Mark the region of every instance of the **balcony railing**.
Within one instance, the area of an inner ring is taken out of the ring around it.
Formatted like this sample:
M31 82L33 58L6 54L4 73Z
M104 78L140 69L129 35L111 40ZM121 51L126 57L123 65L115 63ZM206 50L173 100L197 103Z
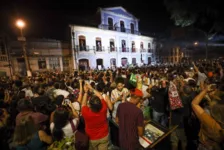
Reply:
M119 52L124 52L122 53L129 52L129 48L127 47L119 47Z
M90 47L85 45L85 46L76 45L75 48L77 51L89 51L90 49L88 48Z
M117 52L117 47L108 47L108 52Z
M104 52L105 51L104 46L93 46L93 50L96 52Z
M91 52L89 51L96 52L114 52L127 53L131 52L129 53L151 53L152 51L152 49L144 49L143 47L143 49L125 47L109 47L105 48L104 46L91 46L93 47L87 46L82 46L76 45L75 47L77 51L82 52Z
M136 30L124 28L125 27L116 27L108 25L106 25L102 24L104 25L99 25L99 28L104 30L108 30L122 32L132 34L140 35L140 32Z

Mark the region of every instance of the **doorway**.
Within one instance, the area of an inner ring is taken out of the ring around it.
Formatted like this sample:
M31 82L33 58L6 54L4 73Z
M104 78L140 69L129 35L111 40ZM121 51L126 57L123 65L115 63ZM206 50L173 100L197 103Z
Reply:
M79 70L82 70L83 71L88 69L89 67L89 60L87 59L80 59L79 62Z
M125 65L126 67L128 63L128 59L124 57L124 58L121 59L121 64L124 68Z
M151 63L151 57L148 57L148 65L152 64Z
M97 59L96 60L97 68L101 70L102 69L104 68L103 63L103 59L99 59L101 58Z

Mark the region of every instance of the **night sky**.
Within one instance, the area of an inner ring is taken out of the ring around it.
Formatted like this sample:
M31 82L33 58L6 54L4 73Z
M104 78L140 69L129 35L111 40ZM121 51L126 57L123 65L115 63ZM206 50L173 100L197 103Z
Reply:
M69 1L63 0L59 1L39 0L15 0L11 1L1 0L0 9L0 31L8 34L12 37L16 37L19 33L18 29L15 26L15 22L16 18L22 18L26 20L27 26L24 31L25 35L29 38L51 38L61 40L68 40L69 31L68 25L74 23L78 24L89 23L93 24L92 18L96 13L98 7L105 7L122 6L135 16L140 19L140 31L141 31L147 34L162 34L167 28L173 24L170 18L170 14L167 12L162 0L149 1L151 4L146 4L145 0L139 0L136 2L132 2L129 0L117 0L101 2L97 0L84 0L76 1L78 0Z

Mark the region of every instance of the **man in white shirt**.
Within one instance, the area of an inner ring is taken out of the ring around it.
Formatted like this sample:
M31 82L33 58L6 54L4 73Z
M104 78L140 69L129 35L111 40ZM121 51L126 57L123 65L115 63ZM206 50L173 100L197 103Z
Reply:
M126 88L124 88L124 82L122 77L121 79L120 79L116 82L117 86L116 84L116 89L113 90L111 94L111 99L112 103L114 106L112 113L112 117L115 118L116 118L117 109L120 103L122 103L126 101L128 99L126 99L129 94L129 90Z

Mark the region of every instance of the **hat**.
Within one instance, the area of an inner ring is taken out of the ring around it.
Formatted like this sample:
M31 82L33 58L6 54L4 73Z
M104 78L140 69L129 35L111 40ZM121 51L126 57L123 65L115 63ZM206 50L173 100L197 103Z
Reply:
M213 77L213 72L209 71L211 72L208 72L208 77L211 77L209 78Z
M131 92L131 95L140 96L138 97L143 97L143 92L140 90L136 88L137 89L131 90L130 94Z

